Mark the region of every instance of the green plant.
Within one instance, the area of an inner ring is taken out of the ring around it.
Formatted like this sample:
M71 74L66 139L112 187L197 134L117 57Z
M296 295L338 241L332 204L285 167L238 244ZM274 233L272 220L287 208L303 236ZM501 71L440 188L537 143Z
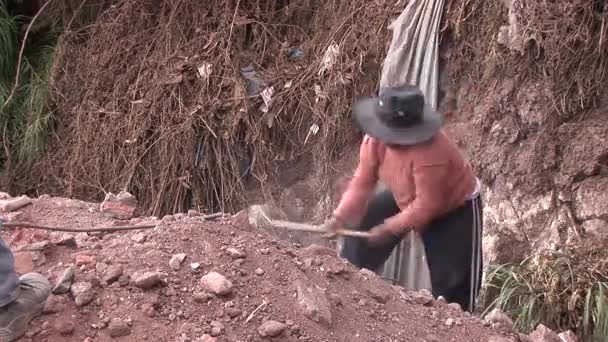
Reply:
M608 294L608 282L596 282L587 293L585 300L584 312L582 320L583 322L583 332L585 336L593 336L596 341L605 341L608 337L608 306L606 302L606 294Z
M6 158L12 157L20 162L28 162L38 156L43 150L46 138L52 125L53 115L50 100L48 79L53 64L55 36L52 32L40 35L33 41L27 40L23 56L17 56L21 45L19 27L26 22L26 18L18 15L14 15L7 9L7 1L0 0L0 104L3 108L0 118L0 127L3 132L3 145L8 148ZM5 104L13 87L16 87L13 97ZM19 74L19 84L15 85L15 76ZM21 58L21 65L18 71L18 58Z
M0 103L3 103L10 91L10 80L14 74L17 62L18 42L18 25L21 17L11 16L8 11L5 0L0 0Z
M608 307L605 296L608 289L608 277L605 272L605 258L602 253L598 255L597 251L591 252L596 247L590 249L578 248L574 251L544 253L528 258L521 262L501 265L493 268L489 273L486 281L491 303L486 308L484 314L495 308L499 308L513 318L516 329L525 332L530 332L540 323L557 330L574 330L586 341L608 341Z
M44 148L47 135L52 127L53 113L50 101L49 84L49 76L53 62L55 50L53 46L43 46L37 48L24 59L23 66L21 73L22 84L18 89L17 96L9 109L12 116L13 140L20 161L28 162L40 155Z

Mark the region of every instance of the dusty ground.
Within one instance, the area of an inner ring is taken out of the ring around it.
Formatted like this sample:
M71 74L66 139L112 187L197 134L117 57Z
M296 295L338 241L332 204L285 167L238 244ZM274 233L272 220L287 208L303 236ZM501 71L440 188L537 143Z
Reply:
M15 251L20 273L34 270L48 276L54 286L66 268L73 266L75 282L68 293L54 295L50 298L44 315L32 323L26 341L185 341L428 341L489 341L491 336L500 334L475 317L437 301L421 304L431 300L424 295L392 287L369 272L357 270L334 256L332 250L317 247L300 248L271 239L267 234L247 231L233 225L229 218L207 223L200 216L176 215L162 219L146 218L118 221L104 217L97 204L57 198L41 198L19 212L1 215L7 221L81 227L152 222L160 223L156 229L98 235L49 233L27 229L4 231L3 236ZM220 284L220 292L230 292L225 295L212 295L201 282L201 278L210 272L217 272L232 282ZM40 252L16 251L33 242L52 241ZM276 327L276 337L262 337L264 324ZM187 255L181 264L175 259L170 267L171 257L180 253ZM246 321L253 311L265 302L250 321ZM307 315L302 301L309 303ZM85 288L80 294L74 290ZM143 277L144 272L153 272Z

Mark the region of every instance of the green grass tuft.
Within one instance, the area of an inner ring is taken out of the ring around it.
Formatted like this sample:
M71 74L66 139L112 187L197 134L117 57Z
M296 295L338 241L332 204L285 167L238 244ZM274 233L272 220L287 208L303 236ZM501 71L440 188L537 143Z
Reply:
M20 80L13 97L0 115L0 129L7 132L7 140L2 142L9 144L11 157L21 162L28 162L39 156L44 149L47 136L52 128L53 120L53 114L49 89L49 78L55 53L55 41L53 33L49 33L32 43L28 41L22 58L21 69L17 71L18 55L22 38L18 28L26 22L26 18L19 16L12 16L7 9L5 0L0 0L0 105L4 105L14 85L16 73L19 72ZM0 155L0 161L9 157Z
M28 162L39 156L43 152L48 134L52 128L53 114L49 91L49 77L55 52L54 47L47 46L37 49L36 54L31 54L24 62L21 76L23 81L18 93L18 99L11 108L13 116L17 124L14 128L14 142L18 149L18 156L21 161Z
M520 263L496 266L489 272L486 282L490 300L483 315L495 308L499 308L514 319L515 329L529 334L540 323L558 331L573 330L585 341L608 341L608 306L606 302L606 294L608 294L608 278L603 271L598 271L603 267L583 267L591 260L581 261L582 257L569 254L555 252L526 259Z

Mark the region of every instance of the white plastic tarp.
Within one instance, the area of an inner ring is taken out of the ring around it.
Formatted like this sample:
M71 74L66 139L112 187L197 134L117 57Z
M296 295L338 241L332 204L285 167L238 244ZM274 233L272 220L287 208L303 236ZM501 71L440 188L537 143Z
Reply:
M438 86L439 77L438 72L439 59L438 48L440 22L445 0L410 0L401 14L389 27L392 32L392 41L381 73L380 88L405 83L418 85L424 94L428 102L433 108L437 108ZM385 264L381 273L383 277L405 287L418 289L425 288L431 290L430 278L424 251L424 247L418 234L411 232L393 252Z

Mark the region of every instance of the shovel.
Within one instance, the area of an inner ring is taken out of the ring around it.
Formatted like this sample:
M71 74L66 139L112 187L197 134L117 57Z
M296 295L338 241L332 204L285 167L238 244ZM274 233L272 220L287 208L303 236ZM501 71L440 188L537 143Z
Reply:
M370 236L369 232L353 231L354 230L343 229L336 231L330 231L323 225L316 226L314 225L299 223L292 222L279 220L270 220L271 225L275 227L298 231L302 231L323 234L328 238L332 238L334 235L338 235L352 237L367 238Z

